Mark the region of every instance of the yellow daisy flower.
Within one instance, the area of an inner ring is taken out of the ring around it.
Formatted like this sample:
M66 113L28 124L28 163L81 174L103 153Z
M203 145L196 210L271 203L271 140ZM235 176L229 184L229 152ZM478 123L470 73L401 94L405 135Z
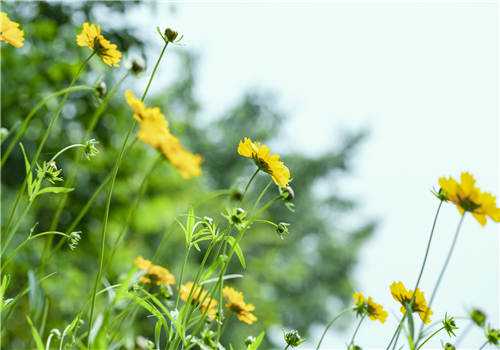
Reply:
M85 22L83 25L82 31L77 35L76 40L77 44L82 47L87 47L94 51L101 59L104 63L110 66L118 66L122 56L121 52L117 49L117 45L113 44L102 35L101 32L100 27L96 25L91 23Z
M247 158L252 158L258 167L263 171L269 174L277 185L281 187L286 187L290 181L290 171L280 159L280 156L276 154L271 154L269 147L263 144L256 142L254 142L250 139L245 137L238 145L238 154Z
M493 221L498 222L500 221L500 209L496 206L496 197L487 192L483 192L476 186L474 177L469 172L462 172L461 175L460 183L451 177L441 177L439 180L439 185L444 196L447 200L455 204L460 213L470 212L479 223L484 226L487 221L487 217L490 217Z
M134 261L135 265L140 269L144 271L145 274L140 278L140 282L146 284L164 285L166 286L175 284L175 275L171 274L169 270L159 265L155 265L150 261L146 259L139 255Z
M5 12L0 12L0 41L4 41L17 48L23 47L24 43L24 32L19 28L20 26L19 24L10 20L8 16Z
M150 145L162 153L179 172L183 178L197 177L201 175L201 168L202 158L199 154L194 154L185 149L177 138L170 132L167 121L158 107L150 108L146 107L143 102L136 98L130 90L125 91L125 99L135 114L132 116L138 121L139 127L138 138L145 143Z
M246 304L244 301L243 293L239 292L232 288L226 286L223 290L223 295L227 302L225 306L236 314L237 318L242 322L248 324L252 324L257 321L257 317L252 313L255 309L255 306L252 304Z
M209 319L213 320L217 313L217 306L218 302L214 299L212 297L209 292L204 289L200 286L194 286L194 282L188 282L182 285L179 292L180 293L180 297L183 301L187 301L191 292L191 303L200 307L201 312L206 313Z
M382 305L375 302L371 297L365 298L362 292L355 292L353 295L354 303L356 312L361 315L366 314L372 320L378 320L382 323L385 322L388 316L388 312L384 309Z
M421 290L417 288L415 292L415 298L412 307L412 312L417 312L419 315L422 321L426 324L430 323L433 312L428 306L424 294ZM406 311L406 304L410 303L412 299L413 295L413 290L407 290L402 282L393 282L390 286L390 290L393 298L402 304L401 311L404 314Z

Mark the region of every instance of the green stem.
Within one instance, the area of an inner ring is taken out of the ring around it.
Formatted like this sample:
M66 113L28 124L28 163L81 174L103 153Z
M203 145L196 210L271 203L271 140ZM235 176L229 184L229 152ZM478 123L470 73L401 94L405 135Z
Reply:
M324 330L320 339L316 347L316 350L319 350L324 338L326 335L328 331L335 321L341 317L341 316L347 312L352 310L352 308L347 308L342 311L335 316L334 317L327 325Z
M248 182L245 187L244 192L243 192L241 201L243 202L243 200L251 184L256 176L260 170L260 168L257 168L255 172L253 174Z
M471 321L469 321L469 322L465 328L456 340L454 345L457 349L460 344L466 337L474 325L475 324Z
M259 205L262 198L265 194L271 185L272 185L273 181L271 180L265 187L261 192L255 202L252 208L252 211Z
M79 86L68 87L50 94L44 98L32 109L24 120L20 127L4 152L2 152L1 164L2 168L9 156L12 151L27 130L30 123L32 119L35 115L42 107L46 105L48 101L54 98L67 93L69 94L74 92L83 91L93 91L94 87L83 85L77 85Z
M489 341L488 340L480 346L479 350L481 350L485 348L486 346L487 344L488 346Z
M92 293L91 306L89 318L89 322L87 342L87 347L90 348L91 342L91 334L96 298L97 288L101 278L103 267L107 228L112 195L116 178L128 140L135 127L136 122L134 120L124 139L119 156L114 166L113 173L110 186L107 197L103 223L103 227L101 233L101 243L99 257L99 268L96 277ZM155 65L140 101L144 101L156 72L165 52L168 42L166 42Z
M1 256L3 257L11 241L24 218L29 211L33 203L32 201L29 201L23 212L21 214L13 228L7 235L8 235L4 242L2 242L2 247Z
M432 305L435 299L437 292L452 256L459 236L460 230L464 221L465 216L466 212L464 212L461 216L454 235L453 240L445 260L445 262L441 270L438 278L432 292L429 302L427 310L431 310ZM424 323L422 323L419 330L417 338L417 344L423 335L422 332L424 327ZM428 316L426 312L424 319Z
M72 144L62 149L52 157L49 161L50 162L48 163L53 162L61 155L65 152L71 149L76 148L83 148L87 147L83 144Z
M415 285L414 290L412 295L411 304L413 304L415 297L417 288L418 288L425 268L433 237L437 221L443 202L441 199L435 214L429 236L427 243L423 261L421 265L420 271ZM406 312L397 328L392 337L386 349L388 350L392 343L393 342L397 343L399 336L401 327L406 317Z
M444 326L440 328L434 332L425 339L420 346L417 347L417 350L421 349L425 344L426 343L433 337L438 333L444 329Z
M354 344L354 341L357 334L360 328L360 327L364 320L366 316L366 314L364 314L361 318L353 334L349 344L351 345Z

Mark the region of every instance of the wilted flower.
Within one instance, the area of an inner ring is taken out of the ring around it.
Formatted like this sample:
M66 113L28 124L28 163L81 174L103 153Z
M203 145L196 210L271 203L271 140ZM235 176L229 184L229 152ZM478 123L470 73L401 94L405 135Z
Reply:
M201 175L201 165L202 159L200 155L191 153L185 149L177 138L170 132L167 121L158 107L150 108L146 107L141 100L137 99L131 91L127 90L125 93L126 100L134 113L134 118L139 122L139 127L138 138L161 152L179 172L183 178L189 178Z
M246 137L238 144L238 154L244 157L252 158L259 169L269 174L275 183L280 187L286 187L290 181L290 172L289 170L280 159L280 156L276 154L271 154L268 146L253 141Z
M461 182L459 183L454 179L450 177L440 177L439 182L440 188L447 200L455 204L460 213L470 212L479 223L484 226L487 221L487 217L489 217L496 222L500 221L500 210L496 205L496 197L487 192L483 192L476 186L474 177L469 172L461 172Z
M487 318L485 313L479 309L472 309L469 315L471 320L478 326L482 328L485 325L486 319Z
M10 20L8 16L5 12L0 12L0 41L4 41L17 48L23 47L24 43L24 32L19 28L19 24L15 22Z
M93 157L99 153L99 151L96 147L96 146L98 143L99 142L94 139L89 139L85 144L84 151L84 155L87 160Z
M354 309L358 316L362 316L367 315L372 320L379 320L382 324L387 320L388 312L384 309L382 305L375 302L371 297L365 298L362 292L356 292L353 294L354 304Z
M167 286L175 284L175 276L167 269L161 266L153 264L152 262L148 260L143 258L142 256L138 256L134 261L135 265L144 272L144 275L140 277L140 282L145 284L149 284L162 285Z
M255 306L252 304L246 304L244 301L244 297L242 292L236 291L235 289L226 286L223 290L223 295L227 302L225 306L236 314L237 318L241 321L247 324L252 324L257 321L257 317L252 313L255 309Z
M204 289L200 286L194 286L194 282L188 282L182 285L179 292L182 300L187 302L191 293L191 303L200 307L200 310L204 313L212 320L216 317L217 309L218 302L214 299L212 297L209 292Z
M302 338L297 330L290 330L284 332L284 339L286 343L287 344L292 347L296 347L303 343L306 339Z
M78 45L82 47L87 47L94 51L101 59L104 63L110 66L118 66L122 56L121 52L117 49L117 45L113 44L102 35L100 27L96 25L91 23L85 22L83 25L82 31L77 35L76 39Z
M404 314L406 311L406 306L411 304L412 309L411 312L417 312L424 323L427 324L431 321L430 318L433 312L428 306L424 294L421 290L417 288L414 296L414 300L412 301L413 294L413 290L407 290L402 282L393 282L390 287L391 295L392 293L393 298L401 303L401 312Z
M446 315L445 313L445 318L442 322L443 326L445 330L448 334L448 336L455 336L455 335L454 331L458 329L454 320L453 317L448 317L447 313Z

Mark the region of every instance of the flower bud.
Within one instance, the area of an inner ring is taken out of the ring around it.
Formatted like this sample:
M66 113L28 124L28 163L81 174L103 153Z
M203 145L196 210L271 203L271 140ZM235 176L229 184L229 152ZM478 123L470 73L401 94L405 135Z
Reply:
M248 336L244 341L244 343L247 347L251 345L255 342L255 337L251 336Z
M74 250L78 244L81 238L80 234L81 232L82 231L79 231L75 232L71 232L69 236L68 243L69 246L71 250Z
M166 38L169 43L174 43L178 36L178 32L177 32L170 28L166 28L164 34Z
M455 346L452 344L447 342L447 343L444 344L443 347L444 350L456 350Z
M469 316L470 316L471 320L478 326L482 328L485 325L486 319L487 318L485 313L479 309L472 309Z
M305 341L305 339L301 337L298 331L296 330L289 330L291 331L286 331L284 334L284 339L285 341L289 346L296 347L298 346Z
M348 348L348 350L362 350L362 349L359 345L351 344Z
M94 139L90 139L85 143L84 152L84 157L85 155L86 159L89 159L93 157L99 153L98 149L94 146L98 144L98 142Z
M455 336L455 335L454 331L458 329L454 320L453 317L448 317L447 313L446 315L445 313L445 318L442 323L445 330L448 334L448 336Z
M234 189L233 191L232 189L230 196L231 200L240 202L243 198L243 196L242 192L236 189Z
M105 82L103 81L101 81L95 88L97 94L99 98L103 98L106 96L107 92L107 86Z
M490 326L487 326L485 330L485 333L488 343L495 345L498 345L500 342L500 329L490 328Z
M130 65L130 69L133 74L137 75L141 73L145 70L145 61L140 58L135 58L131 60Z
M280 238L282 239L289 234L288 226L290 225L290 224L283 222L279 222L276 228L276 231Z

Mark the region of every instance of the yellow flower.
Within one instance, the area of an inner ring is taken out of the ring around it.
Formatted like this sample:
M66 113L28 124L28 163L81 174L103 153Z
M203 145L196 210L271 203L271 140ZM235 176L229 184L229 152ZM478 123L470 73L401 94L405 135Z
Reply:
M147 284L153 283L157 285L164 285L166 286L175 284L175 275L171 274L169 270L163 267L158 265L154 265L150 260L145 259L141 256L139 256L133 261L137 267L146 273L140 278L140 282Z
M281 187L286 187L290 181L290 171L280 159L280 156L276 154L271 154L268 146L255 142L255 143L250 139L245 137L238 145L238 154L247 158L252 158L258 167L263 171L269 174L277 185Z
M439 185L444 196L447 200L455 204L460 213L471 212L474 217L483 227L487 221L487 217L490 217L493 221L498 222L500 221L500 209L496 206L496 197L487 192L483 192L476 186L474 177L469 172L462 172L461 175L460 183L451 177L441 177L439 180Z
M415 297L414 301L412 305L412 312L417 312L419 315L422 321L426 324L430 323L430 318L433 314L432 310L428 306L424 294L421 290L417 288L415 292ZM410 303L412 299L413 295L413 290L407 290L402 282L393 282L390 286L390 290L393 298L402 304L401 311L404 314L406 311L406 305Z
M7 14L3 12L0 12L0 41L4 41L8 43L17 48L23 47L24 43L24 32L19 28L19 24L10 20Z
M102 35L101 32L100 27L94 24L85 22L83 25L82 31L77 35L76 39L78 45L82 47L87 47L94 51L101 59L104 63L110 66L118 66L122 56L121 52L117 49L117 45L113 44Z
M239 292L234 289L230 287L224 287L223 291L223 295L227 302L225 306L236 314L237 318L241 321L247 324L252 324L257 321L257 317L252 313L255 309L255 306L251 304L246 304L244 301L243 293Z
M180 297L183 301L187 301L191 292L191 303L200 307L201 312L206 313L209 318L213 320L217 313L217 306L218 302L212 298L209 292L204 289L200 286L194 286L194 282L188 282L182 285L179 292L180 293Z
M354 292L353 297L355 306L355 310L360 314L367 314L371 320L379 320L382 324L387 320L388 312L384 309L382 305L375 302L371 297L365 298L362 292Z
M146 107L143 102L136 98L130 90L126 90L125 95L126 100L134 113L134 118L139 122L139 127L138 138L145 143L150 145L162 153L179 172L183 178L187 178L196 177L201 175L201 168L202 158L199 154L194 154L186 150L175 136L171 134L166 118L157 107L151 108Z

